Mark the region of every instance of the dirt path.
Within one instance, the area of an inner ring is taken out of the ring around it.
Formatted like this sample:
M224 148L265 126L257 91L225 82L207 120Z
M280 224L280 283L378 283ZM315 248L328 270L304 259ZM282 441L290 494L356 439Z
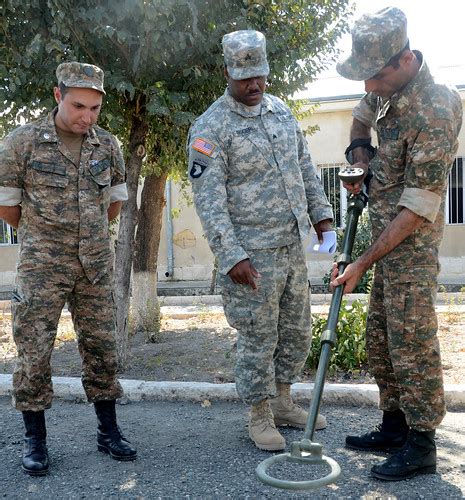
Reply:
M197 316L179 320L168 316L163 319L159 340L155 343L147 343L141 334L131 337L131 350L128 368L120 374L121 378L166 381L197 381L219 383L234 381L235 346L235 330L228 326L223 314L211 314L202 311ZM445 383L462 383L465 378L465 314L457 311L451 305L446 312L439 313L441 350L443 361ZM63 315L60 324L52 360L53 374L57 376L79 376L81 364L73 327L69 316ZM0 373L13 373L16 350L12 339L10 319L9 315L5 314L0 318ZM343 372L327 380L342 382L370 383L374 381L363 371L358 377ZM314 373L304 373L304 381L311 381Z

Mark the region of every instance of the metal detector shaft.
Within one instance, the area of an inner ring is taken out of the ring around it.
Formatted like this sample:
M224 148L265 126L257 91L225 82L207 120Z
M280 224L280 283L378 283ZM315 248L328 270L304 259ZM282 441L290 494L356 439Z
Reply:
M331 349L335 346L337 337L336 330L343 295L344 285L339 285L334 289L330 306L326 327L321 336L321 351L315 381L307 423L303 438L312 441L316 422L324 386L326 374L331 354ZM339 274L342 274L347 266L351 261L351 254L355 238L358 220L367 202L367 197L365 193L349 196L347 212L348 214L347 224L344 233L341 252L338 257L337 263Z

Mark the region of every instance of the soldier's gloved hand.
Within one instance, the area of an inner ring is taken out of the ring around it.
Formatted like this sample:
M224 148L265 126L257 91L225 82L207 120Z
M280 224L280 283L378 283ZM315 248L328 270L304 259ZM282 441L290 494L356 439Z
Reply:
M254 290L257 289L256 279L261 277L260 273L256 270L250 261L250 259L246 259L236 264L228 273L228 275L235 284L239 284L250 285Z

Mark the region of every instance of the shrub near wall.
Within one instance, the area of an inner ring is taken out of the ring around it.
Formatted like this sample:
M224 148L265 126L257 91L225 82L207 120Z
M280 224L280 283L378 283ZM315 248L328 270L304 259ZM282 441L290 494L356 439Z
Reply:
M328 374L333 375L340 371L352 373L356 373L362 369L366 368L367 360L367 356L365 346L365 334L367 311L367 305L360 300L356 300L350 305L343 299L340 311L338 325L336 330L337 338L337 345L333 348L328 369ZM306 367L313 370L317 368L321 349L320 340L322 332L326 329L327 315L313 315L312 328L312 341L311 350L306 362Z

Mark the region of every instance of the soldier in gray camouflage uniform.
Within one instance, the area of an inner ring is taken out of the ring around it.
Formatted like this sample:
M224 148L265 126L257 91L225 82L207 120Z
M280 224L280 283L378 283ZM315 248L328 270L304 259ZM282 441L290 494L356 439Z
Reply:
M350 145L346 151L348 162L367 171L369 165L374 175L370 183L369 211L373 229L373 245L338 278L336 269L333 274L332 286L345 283L345 292L349 293L366 270L377 261L370 302L367 329L367 345L370 367L380 390L380 408L383 412L382 424L375 430L361 436L348 436L345 444L350 448L364 450L397 451L389 459L371 468L375 477L386 480L401 480L419 473L433 473L436 469L435 431L445 415L444 394L435 305L439 266L438 255L444 227L444 204L448 175L458 146L457 139L462 121L461 100L456 90L434 81L420 52L410 50L407 35L407 22L403 12L390 6L372 15L364 15L356 22L352 31L353 46L351 56L337 67L340 75L353 80L364 80L367 93L354 110ZM376 155L370 144L371 128L376 129L379 146ZM360 184L346 187L353 192L359 192Z
M103 98L103 71L96 66L74 62L61 64L56 71L59 86L53 90L58 106L48 116L14 130L0 144L0 217L18 230L20 246L16 289L12 298L13 333L18 352L17 364L13 377L13 402L22 413L26 429L23 468L30 475L44 475L49 467L44 410L51 407L53 395L50 360L62 307L68 302L77 336L79 350L83 361L82 381L88 400L94 403L98 421L98 449L110 454L115 459L130 460L136 458L136 451L122 436L116 424L115 399L122 396L122 389L116 377L115 318L113 291L113 258L108 227L109 220L117 216L127 195L123 157L115 137L96 125Z
M257 31L244 30L226 34L223 39L225 70L228 87L223 95L193 124L188 138L189 172L196 207L211 248L218 260L225 312L228 321L237 331L236 389L243 401L252 406L248 433L258 448L269 450L279 450L285 448L285 441L275 425L305 426L308 413L291 401L290 386L299 376L309 350L311 341L310 301L306 262L301 242L310 232L309 216L319 236L331 228L332 211L310 158L304 136L289 109L280 99L263 92L269 69L266 57L265 37ZM316 428L323 428L326 424L324 417L319 415Z

